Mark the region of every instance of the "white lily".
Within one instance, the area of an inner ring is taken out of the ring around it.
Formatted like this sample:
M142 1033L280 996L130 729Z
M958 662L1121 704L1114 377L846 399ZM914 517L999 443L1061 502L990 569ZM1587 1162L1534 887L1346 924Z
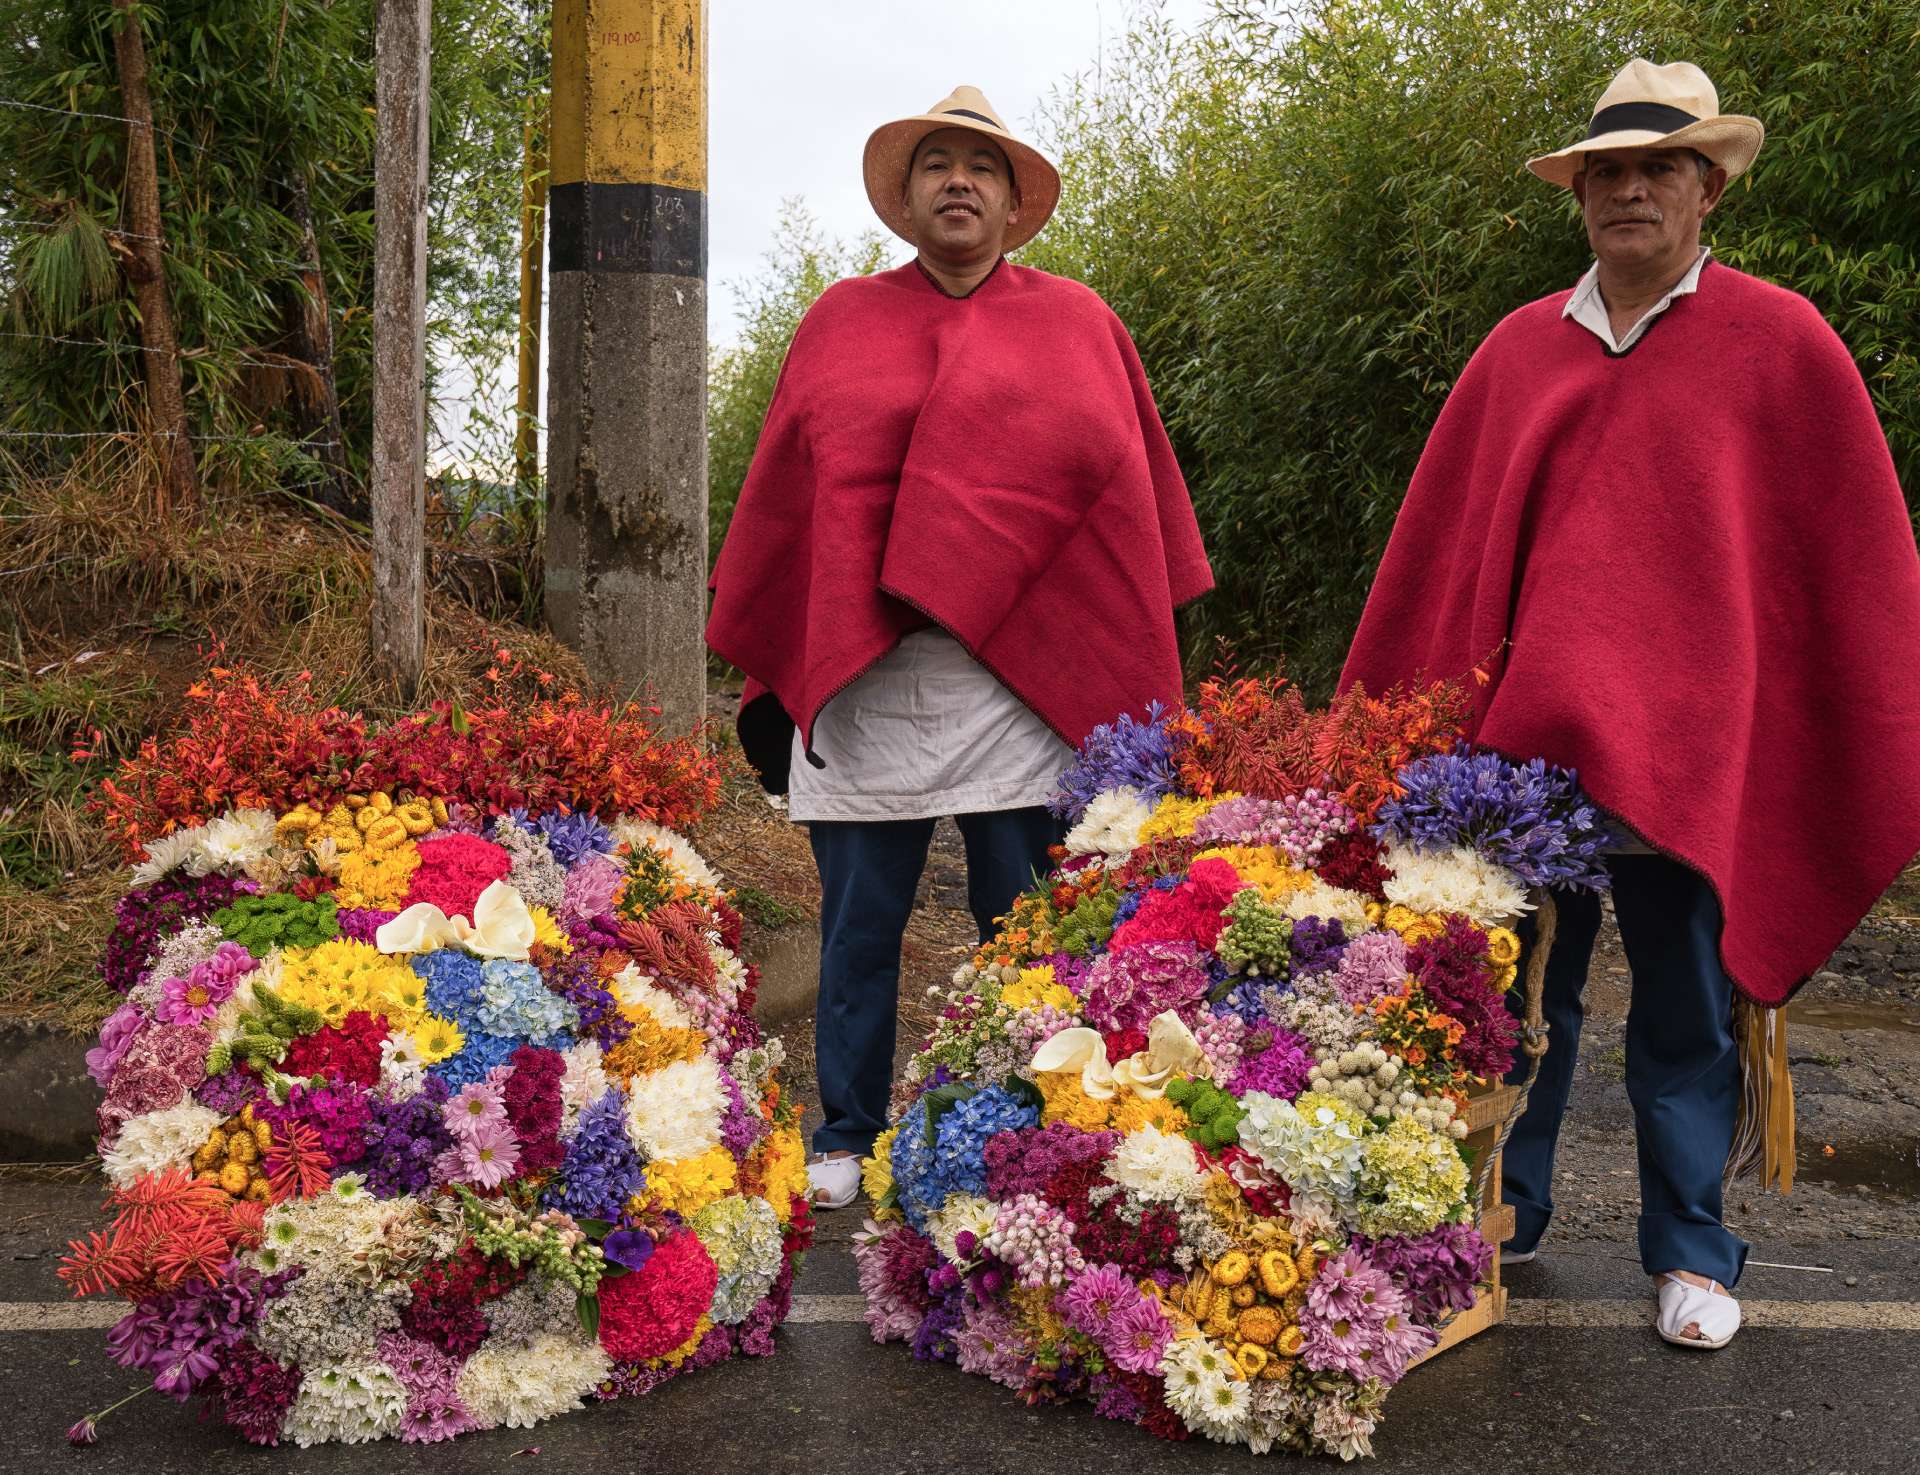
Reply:
M1193 1073L1205 1057L1195 1037L1174 1011L1165 1011L1150 1022L1147 1048L1124 1059L1116 1066L1109 1063L1104 1040L1096 1030L1082 1026L1061 1031L1042 1044L1030 1063L1036 1074L1079 1069L1084 1093L1093 1100L1111 1100L1122 1088L1146 1099L1162 1096L1168 1083L1178 1075Z
M432 903L415 903L375 930L375 943L381 952L389 954L415 954L455 945L481 957L527 960L535 937L535 923L523 898L516 889L497 879L484 889L474 905L472 921L459 915L450 917Z

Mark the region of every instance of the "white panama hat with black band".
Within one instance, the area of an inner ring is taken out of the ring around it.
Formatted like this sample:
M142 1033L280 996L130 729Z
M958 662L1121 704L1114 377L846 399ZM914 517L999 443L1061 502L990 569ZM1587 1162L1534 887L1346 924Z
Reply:
M1585 166L1585 155L1602 150L1649 148L1687 148L1698 152L1735 177L1750 167L1764 140L1764 125L1752 116L1720 114L1717 91L1701 67L1683 62L1658 65L1636 57L1620 70L1600 98L1590 120L1586 137L1563 149L1529 160L1527 168L1548 182L1567 187Z

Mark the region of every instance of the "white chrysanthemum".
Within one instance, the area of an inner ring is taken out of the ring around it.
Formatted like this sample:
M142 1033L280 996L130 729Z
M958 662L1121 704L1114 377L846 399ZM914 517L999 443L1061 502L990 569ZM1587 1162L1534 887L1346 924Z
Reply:
M693 1061L675 1061L657 1071L635 1078L630 1084L626 1123L633 1140L654 1160L672 1161L695 1156L718 1145L721 1119L730 1099L717 1067L709 1057Z
M1354 891L1331 886L1315 877L1311 886L1288 893L1280 905L1285 914L1296 921L1311 917L1339 920L1349 940L1374 928L1366 913L1368 898Z
M395 1375L379 1361L368 1360L305 1368L300 1387L281 1432L303 1448L327 1442L349 1443L369 1442L397 1433L406 1407L406 1390Z
M1240 1099L1247 1112L1241 1124L1240 1142L1259 1157L1264 1165L1301 1194L1319 1194L1343 1203L1351 1200L1364 1146L1361 1132L1350 1119L1359 1115L1347 1107L1345 1116L1324 1098L1317 1100L1309 1092L1304 1109L1263 1092L1248 1092Z
M623 1007L644 1007L651 1012L662 1027L670 1029L686 1029L694 1026L694 1018L689 1011L669 994L657 987L652 977L643 973L630 962L609 980L608 989Z
M652 823L622 817L610 827L616 843L650 847L666 856L671 866L682 879L693 886L718 891L723 887L722 877L709 866L687 839L671 829Z
M1396 841L1387 846L1383 860L1392 873L1382 887L1387 900L1421 913L1459 912L1483 927L1510 926L1532 908L1524 884L1512 873L1463 846L1443 852L1423 852Z
M1064 838L1068 854L1127 855L1138 846L1140 829L1152 815L1152 808L1134 788L1123 786L1098 793L1088 805L1078 822Z
M1183 1198L1198 1198L1205 1193L1205 1180L1195 1161L1191 1144L1186 1138L1163 1133L1149 1124L1125 1135L1106 1168L1106 1177L1148 1201L1171 1201Z
M230 810L204 827L199 848L211 868L230 875L244 873L249 866L263 861L274 846L275 820L271 811L254 809Z
M589 1039L575 1044L563 1052L565 1068L560 1084L560 1094L562 1114L560 1129L562 1135L570 1135L577 1125L581 1112L609 1090L610 1082L604 1070L602 1049L597 1041Z
M993 1228L997 1214L997 1206L985 1198L965 1193L950 1194L939 1210L927 1216L927 1231L943 1258L955 1266L965 1263L955 1244L958 1234L964 1231L973 1233L977 1242L983 1242Z
M719 996L729 1004L736 1000L746 983L746 965L740 957L716 942L709 943L708 950L716 971Z
M485 1342L467 1361L457 1377L456 1392L481 1427L529 1428L544 1419L579 1408L583 1397L605 1380L612 1363L600 1345L581 1336L551 1333L538 1338L524 1348L504 1348Z
M143 1175L159 1172L171 1166L189 1170L192 1154L200 1148L223 1119L221 1115L188 1098L171 1107L130 1118L124 1123L114 1144L100 1152L104 1171L116 1187L126 1188Z
M379 1074L380 1084L395 1101L411 1096L423 1089L426 1078L426 1064L415 1036L409 1030L395 1029L382 1041Z
M270 1273L298 1266L373 1279L376 1272L366 1268L365 1255L384 1241L387 1223L398 1217L410 1217L418 1210L414 1200L406 1196L380 1200L365 1190L363 1174L349 1173L337 1177L327 1191L310 1198L284 1200L266 1214L262 1245L252 1253L261 1271Z
M199 852L204 829L198 825L151 839L144 846L145 858L132 869L131 884L138 887L149 885L186 863Z
M717 1285L710 1313L716 1324L735 1325L745 1321L755 1306L769 1293L782 1267L782 1236L775 1210L764 1198L735 1195L723 1196L694 1215L690 1224L717 1267Z

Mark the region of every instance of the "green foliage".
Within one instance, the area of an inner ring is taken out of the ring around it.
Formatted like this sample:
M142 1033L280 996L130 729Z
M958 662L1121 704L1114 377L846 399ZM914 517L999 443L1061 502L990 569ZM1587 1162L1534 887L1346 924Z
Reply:
M1050 141L1067 183L1060 212L1022 259L1087 281L1112 304L1135 335L1197 505L1219 588L1190 615L1190 643L1226 642L1245 665L1286 654L1307 687L1324 689L1336 673L1426 434L1471 351L1507 311L1573 282L1590 258L1572 197L1523 172L1524 159L1577 137L1601 87L1630 55L1696 59L1718 83L1727 110L1757 112L1773 135L1748 179L1738 182L1706 234L1721 259L1809 294L1849 343L1873 392L1906 485L1920 486L1920 376L1913 325L1920 320L1920 217L1909 192L1920 163L1920 92L1911 83L1920 37L1911 0L1858 0L1822 7L1717 0L1307 0L1277 7L1223 4L1200 35L1184 35L1148 13L1094 80L1064 88L1049 110Z
M806 908L794 904L761 887L749 884L739 884L732 888L731 898L733 906L745 919L770 930L778 930L806 920L809 914Z
M294 198L305 187L331 310L336 381L350 462L363 469L370 453L374 0L156 0L139 6L149 65L170 293L193 432L224 439L196 447L210 483L299 485L322 476L320 461L301 447L294 402L316 386L312 372L291 356L305 247ZM0 96L31 107L0 107L0 389L0 419L12 430L92 432L136 425L143 400L139 326L124 272L130 261L125 184L127 131L112 44L119 12L74 0L0 0ZM544 73L547 1L437 0L433 18L428 313L430 395L449 364L490 365L512 349L516 310L523 100ZM41 468L68 455L61 442L31 443ZM501 448L511 442L512 413L493 415ZM77 340L55 345L22 334Z
M869 232L850 245L824 236L812 213L798 199L786 201L776 226L774 245L761 272L743 284L743 329L736 345L714 355L709 374L709 512L710 558L717 555L746 475L789 345L802 317L827 287L844 277L870 274L889 265L888 243L876 232Z

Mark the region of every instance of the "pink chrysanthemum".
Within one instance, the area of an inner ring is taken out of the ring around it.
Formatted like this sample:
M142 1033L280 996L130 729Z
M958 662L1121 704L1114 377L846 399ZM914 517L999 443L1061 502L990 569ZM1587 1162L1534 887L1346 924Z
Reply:
M1136 1295L1135 1301L1118 1312L1098 1335L1099 1345L1115 1366L1126 1372L1145 1374L1157 1374L1174 1329L1157 1303L1142 1295Z
M1025 1386L1031 1360L1028 1348L1016 1325L996 1301L970 1302L963 1312L961 1324L953 1335L959 1365L963 1371L982 1375L1017 1392Z
M477 1129L456 1144L463 1176L468 1182L484 1188L496 1187L514 1174L519 1160L519 1146L504 1122L493 1122Z
M441 1113L444 1124L458 1139L467 1140L481 1132L506 1123L506 1114L502 1089L490 1079L469 1083L441 1106Z
M1069 1326L1097 1340L1103 1337L1106 1325L1115 1316L1141 1298L1141 1293L1121 1268L1110 1263L1093 1267L1074 1279L1057 1300L1057 1308Z

